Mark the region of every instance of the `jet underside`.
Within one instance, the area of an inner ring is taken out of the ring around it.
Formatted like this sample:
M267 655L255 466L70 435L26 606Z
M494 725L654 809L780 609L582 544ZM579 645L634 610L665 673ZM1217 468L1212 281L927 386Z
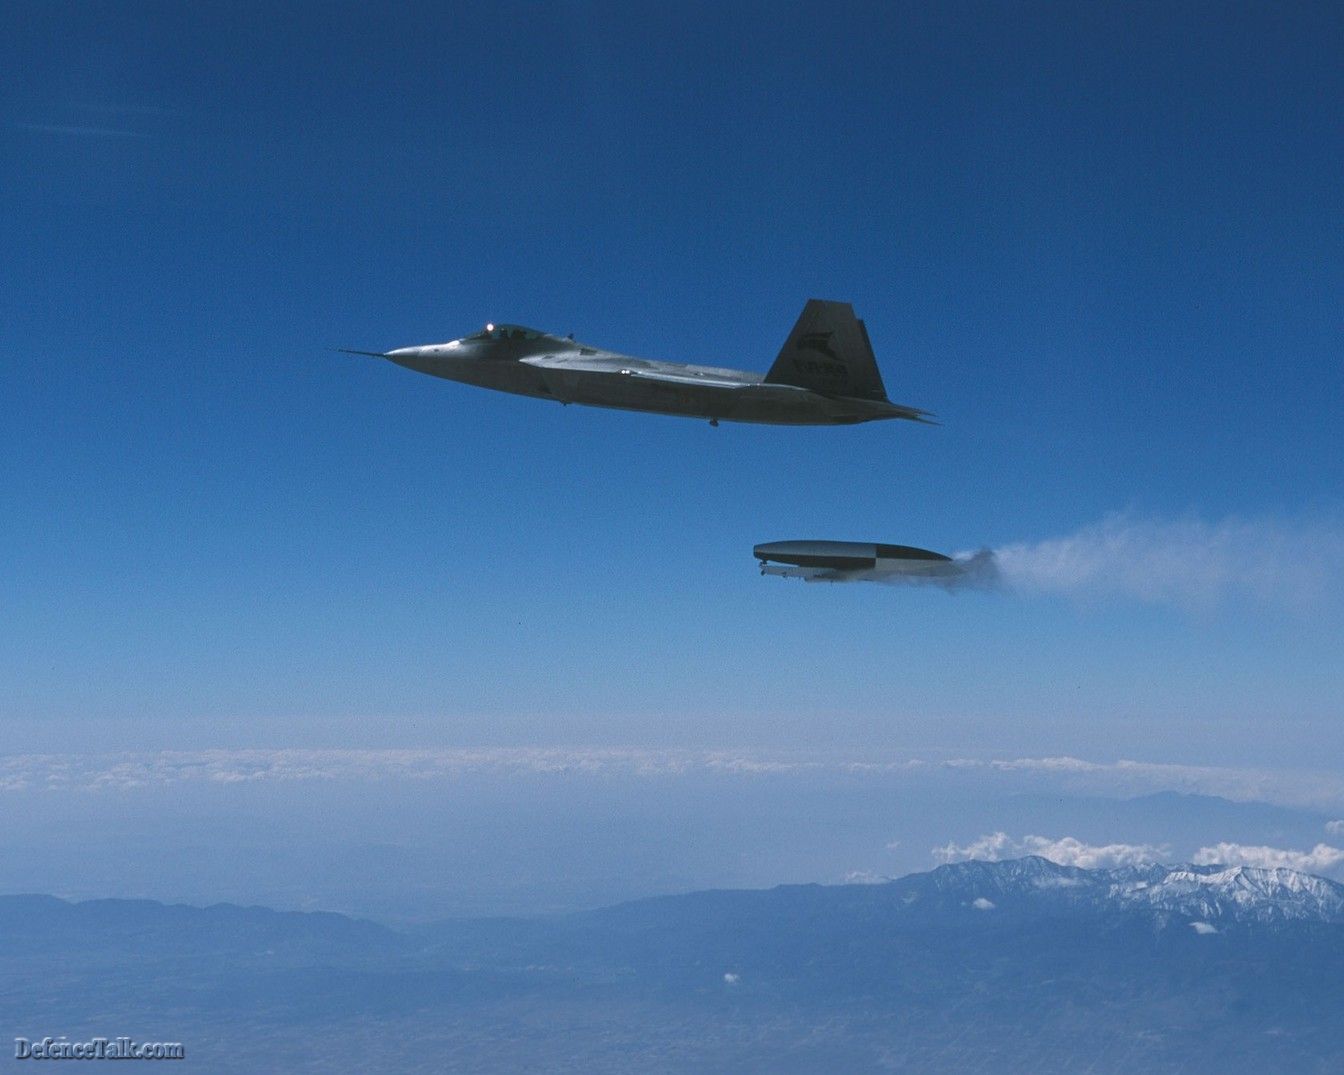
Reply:
M888 581L895 579L908 583L925 583L944 585L965 575L965 569L959 564L928 566L896 561L878 561L871 566L846 568L782 565L762 563L759 568L761 575L785 578L796 578L811 582Z

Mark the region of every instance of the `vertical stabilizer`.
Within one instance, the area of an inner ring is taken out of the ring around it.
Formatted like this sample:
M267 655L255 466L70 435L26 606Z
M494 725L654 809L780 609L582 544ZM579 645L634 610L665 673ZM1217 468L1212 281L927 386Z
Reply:
M887 397L864 324L855 315L850 303L810 299L765 379L766 383L785 384L803 388L828 396L884 401Z

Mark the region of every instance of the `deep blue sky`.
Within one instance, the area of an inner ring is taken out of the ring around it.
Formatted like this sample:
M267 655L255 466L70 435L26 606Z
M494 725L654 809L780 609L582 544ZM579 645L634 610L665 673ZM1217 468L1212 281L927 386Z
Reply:
M60 4L19 2L0 12L0 357L0 713L17 748L60 750L94 740L135 745L598 742L1084 753L1163 760L1312 763L1343 750L1339 602L1304 608L1225 597L1200 610L1109 595L1008 596L790 584L755 574L753 542L810 536L895 541L951 551L1068 536L1118 511L1140 521L1248 519L1290 535L1300 526L1337 534L1344 488L1344 104L1344 16L1332 5L1080 5L689 5L425 6ZM447 340L495 319L535 325L636 354L765 370L808 296L850 300L867 323L891 398L938 412L940 429L887 423L849 429L757 428L570 407L482 392L329 352Z

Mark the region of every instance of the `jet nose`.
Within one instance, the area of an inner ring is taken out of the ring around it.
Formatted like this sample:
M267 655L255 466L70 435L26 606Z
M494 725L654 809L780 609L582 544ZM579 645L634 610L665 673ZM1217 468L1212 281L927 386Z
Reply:
M433 372L436 366L433 353L436 348L423 346L411 346L390 350L383 355L386 359L398 365L420 372Z
M410 346L396 349L386 352L384 357L394 361L404 362L409 361L440 360L464 355L464 349L460 348L461 341L454 340L446 343Z

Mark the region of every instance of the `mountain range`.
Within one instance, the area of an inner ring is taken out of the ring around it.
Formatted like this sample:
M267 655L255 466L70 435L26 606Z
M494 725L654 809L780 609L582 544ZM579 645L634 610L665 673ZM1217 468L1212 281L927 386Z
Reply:
M1111 869L1085 869L1060 865L1038 856L1000 862L964 862L892 882L889 890L904 902L935 899L944 910L973 890L982 893L971 902L997 896L1004 906L1039 913L1108 914L1150 911L1162 919L1185 918L1195 922L1220 922L1231 924L1295 921L1344 922L1344 885L1287 868L1209 865L1149 865Z
M722 1070L1096 1070L1344 1070L1344 885L1285 869L1179 865L1089 871L1026 857L1004 862L964 862L878 884L703 892L641 900L578 914L537 918L453 920L401 931L343 916L218 905L201 909L142 901L65 902L48 896L0 897L0 1022L16 1036L125 1034L184 1043L193 1070L324 1070L333 1064L420 1070Z

